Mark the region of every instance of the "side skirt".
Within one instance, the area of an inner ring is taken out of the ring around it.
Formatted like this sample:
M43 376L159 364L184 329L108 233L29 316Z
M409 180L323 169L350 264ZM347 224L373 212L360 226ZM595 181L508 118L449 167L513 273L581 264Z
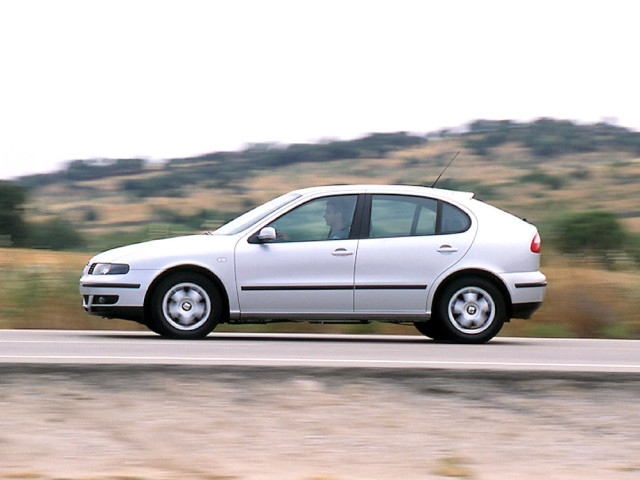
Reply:
M262 312L252 312L230 317L230 323L237 324L265 323L286 321L297 322L307 321L308 322L315 322L343 324L356 323L367 323L374 321L393 323L412 323L418 321L428 321L431 315L427 313L404 313L400 312L390 313L330 313L284 313Z

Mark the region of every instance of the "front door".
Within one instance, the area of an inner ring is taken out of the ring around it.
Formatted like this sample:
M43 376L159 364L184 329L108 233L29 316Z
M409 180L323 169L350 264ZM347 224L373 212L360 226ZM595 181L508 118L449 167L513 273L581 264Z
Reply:
M353 314L353 282L358 240L350 237L357 195L323 197L312 200L293 209L267 225L276 229L278 239L270 243L253 243L243 239L236 248L236 277L241 316L275 318L286 318L288 314L298 317L303 316L316 317L326 314Z

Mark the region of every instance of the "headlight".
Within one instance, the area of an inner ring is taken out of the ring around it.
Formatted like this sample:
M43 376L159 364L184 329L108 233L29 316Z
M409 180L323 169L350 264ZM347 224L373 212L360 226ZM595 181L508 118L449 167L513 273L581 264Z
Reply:
M125 264L96 263L90 268L89 273L95 275L118 275L125 274L129 272L129 265Z

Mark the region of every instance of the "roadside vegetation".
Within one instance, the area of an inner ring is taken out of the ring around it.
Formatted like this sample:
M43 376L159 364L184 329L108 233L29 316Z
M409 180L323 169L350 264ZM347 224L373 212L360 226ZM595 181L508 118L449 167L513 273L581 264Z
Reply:
M14 182L0 181L0 328L139 328L133 323L89 317L83 313L76 284L85 263L96 252L132 242L212 230L245 210L292 189L322 184L353 183L391 183L431 185L458 149L462 152L438 183L438 187L474 191L477 197L531 221L540 229L543 240L543 270L550 280L545 304L531 321L516 320L504 328L503 335L563 336L640 338L640 283L640 133L607 124L581 125L566 121L543 119L529 123L476 121L464 132L443 131L421 136L404 133L374 134L352 141L327 141L316 144L277 145L269 144L253 145L240 152L221 152L154 163L142 159L76 160L57 173L25 176ZM275 324L270 326L222 327L227 330L324 331L387 333L413 333L413 328L375 323L363 326L316 326L305 324Z
M612 270L597 261L583 258L573 259L545 252L542 269L549 279L549 286L544 305L531 320L515 320L504 327L501 335L556 337L640 338L640 319L637 314L640 309L640 272L636 269ZM78 279L91 254L87 253L7 248L0 248L0 328L102 329L147 330L132 322L94 317L84 313L78 291ZM389 334L418 334L412 326L393 325L375 322L365 325L323 325L280 323L270 325L220 326L215 331L292 332L319 332Z

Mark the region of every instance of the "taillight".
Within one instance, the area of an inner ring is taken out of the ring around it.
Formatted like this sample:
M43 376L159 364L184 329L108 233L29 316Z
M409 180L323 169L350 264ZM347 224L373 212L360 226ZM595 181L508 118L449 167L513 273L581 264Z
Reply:
M535 253L539 254L541 251L541 239L539 233L536 233L531 243L531 244L530 248L533 253Z

